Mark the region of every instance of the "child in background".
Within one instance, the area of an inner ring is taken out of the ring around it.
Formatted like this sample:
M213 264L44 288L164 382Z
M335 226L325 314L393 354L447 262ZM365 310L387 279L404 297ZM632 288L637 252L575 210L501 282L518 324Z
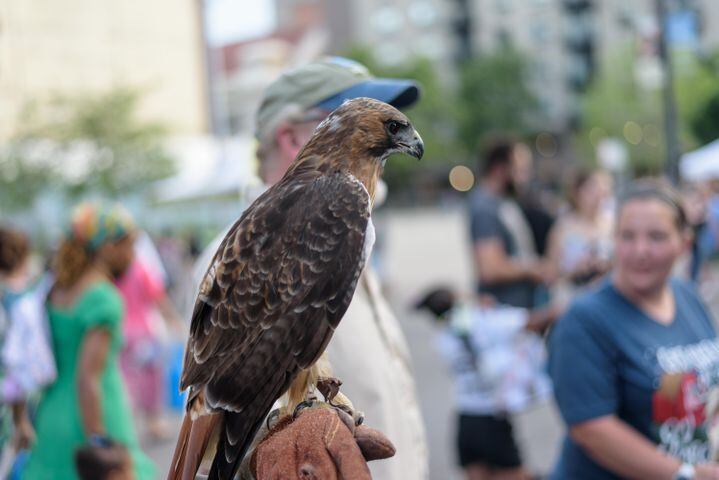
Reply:
M438 339L439 350L449 365L454 378L455 388L455 403L458 419L457 444L459 462L469 480L499 479L524 480L530 478L524 468L512 428L511 415L522 411L535 402L551 396L551 384L544 370L546 355L543 341L539 335L555 320L555 308L535 311L507 306L491 306L487 300L480 301L474 298L460 299L448 288L440 288L427 293L415 308L431 312L442 329Z

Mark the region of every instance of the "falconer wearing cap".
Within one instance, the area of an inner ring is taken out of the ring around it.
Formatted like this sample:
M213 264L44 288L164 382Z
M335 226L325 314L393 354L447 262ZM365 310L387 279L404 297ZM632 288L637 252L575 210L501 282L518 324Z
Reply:
M268 186L279 181L300 150L309 139L316 126L331 112L347 100L360 97L368 97L383 101L401 109L415 103L419 96L419 88L414 82L407 80L374 78L362 64L340 57L332 57L308 64L285 73L267 88L258 111L256 121L256 137L259 142L258 157L260 168L259 175Z
M368 463L373 480L428 479L428 456L424 427L417 399L408 347L398 322L382 294L375 275L368 265L359 282L352 301L326 350L333 374L343 382L341 390L365 416L368 423L386 435L396 448L396 453L391 459ZM328 114L346 100L359 97L368 97L383 101L401 109L416 103L420 93L418 85L410 80L375 78L362 64L343 58L330 56L284 73L266 89L255 120L260 178L268 187L280 180L316 127ZM193 299L211 260L229 226L203 252L195 265Z

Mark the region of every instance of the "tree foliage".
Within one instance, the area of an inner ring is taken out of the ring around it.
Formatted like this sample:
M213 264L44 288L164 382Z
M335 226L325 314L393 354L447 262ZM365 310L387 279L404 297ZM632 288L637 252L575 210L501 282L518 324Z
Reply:
M356 47L345 55L364 64L378 77L414 79L422 86L421 100L407 112L425 142L425 158L420 162L405 156L391 159L387 164L384 178L392 189L403 188L423 172L430 174L445 172L458 163L472 163L482 137L488 133L498 131L508 131L519 134L527 133L538 115L538 103L529 85L529 65L527 59L513 50L507 49L471 59L456 72L439 75L432 60L420 57L412 58L397 66L382 65L368 48Z
M594 159L596 146L605 137L620 139L626 147L631 168L648 172L660 171L665 152L662 128L662 103L661 90L644 88L637 83L634 71L634 59L630 50L616 52L612 61L606 62L598 73L582 100L582 126L578 133L580 148L584 159ZM628 142L625 138L625 128L633 128L633 123L637 124L642 131L642 139L636 144Z
M680 57L680 63L677 69L681 69L682 74L678 76L677 87L677 95L682 114L686 121L684 125L684 135L688 139L690 147L697 147L713 141L719 138L719 83L716 79L719 75L719 50L700 57L694 55Z
M691 120L691 130L699 143L704 144L709 143L719 138L719 92L715 92L696 113Z
M661 173L666 157L665 136L663 122L663 102L661 89L643 87L637 82L635 72L637 59L630 48L614 52L614 59L606 63L582 101L582 127L577 135L578 143L586 158L593 158L598 139L609 137L620 139L626 145L631 170L648 173ZM710 68L702 64L689 52L675 51L673 56L674 92L677 109L678 130L681 152L690 150L719 137L719 85L716 81L716 73ZM636 124L641 128L641 134L627 138L627 128L636 128ZM635 124L628 127L628 122Z
M471 152L475 152L480 145L483 136L489 133L498 131L526 135L532 131L540 114L538 101L530 85L530 65L528 59L508 46L493 53L474 58L465 63L460 70L460 78L458 96L458 109L459 137L465 147Z
M456 97L438 75L432 62L426 58L416 57L399 66L386 66L377 61L370 49L358 46L347 52L346 56L363 64L376 76L386 78L401 78L415 80L421 86L421 94L419 102L406 111L417 131L422 135L425 146L425 155L421 162L404 155L398 155L388 160L383 177L392 189L403 188L410 184L413 174L420 170L431 170L442 166L456 163L467 155L456 140Z
M24 109L16 135L5 144L0 155L0 199L7 208L28 206L41 190L51 188L72 196L93 192L112 198L141 189L149 183L173 173L173 162L161 145L166 131L161 125L136 119L137 108L141 98L137 91L126 88L118 88L102 94L90 96L66 96L58 97L45 104L30 104Z

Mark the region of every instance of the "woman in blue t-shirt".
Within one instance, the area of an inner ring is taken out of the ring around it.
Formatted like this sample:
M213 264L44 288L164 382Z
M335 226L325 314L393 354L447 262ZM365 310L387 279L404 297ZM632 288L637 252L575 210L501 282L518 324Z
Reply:
M717 421L705 407L707 399L719 383L719 341L706 307L688 284L670 278L675 261L686 249L690 241L687 222L680 198L670 187L655 181L644 180L633 183L618 201L614 238L615 266L609 277L594 290L576 299L558 324L550 339L550 372L554 382L557 403L568 428L568 434L552 478L585 480L627 478L652 479L719 479L719 466L712 454L709 426Z

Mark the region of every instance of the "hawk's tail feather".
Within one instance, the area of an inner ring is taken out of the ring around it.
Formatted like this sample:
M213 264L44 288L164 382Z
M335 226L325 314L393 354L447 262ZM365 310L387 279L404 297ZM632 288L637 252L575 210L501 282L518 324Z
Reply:
M247 452L252 445L255 435L262 425L265 415L260 416L260 420L255 420L254 424L245 414L226 411L223 416L222 430L217 447L217 453L214 458L207 480L232 480L235 474L239 468ZM238 440L235 445L231 445L228 439L230 435L234 438Z
M221 419L222 413L201 416L195 420L191 419L189 414L185 414L168 475L167 480L194 480L204 458L208 455L214 455L210 444L218 438L219 428L222 424Z
M167 480L182 480L182 470L184 465L192 422L187 414L184 415L176 446L170 466L167 478Z

